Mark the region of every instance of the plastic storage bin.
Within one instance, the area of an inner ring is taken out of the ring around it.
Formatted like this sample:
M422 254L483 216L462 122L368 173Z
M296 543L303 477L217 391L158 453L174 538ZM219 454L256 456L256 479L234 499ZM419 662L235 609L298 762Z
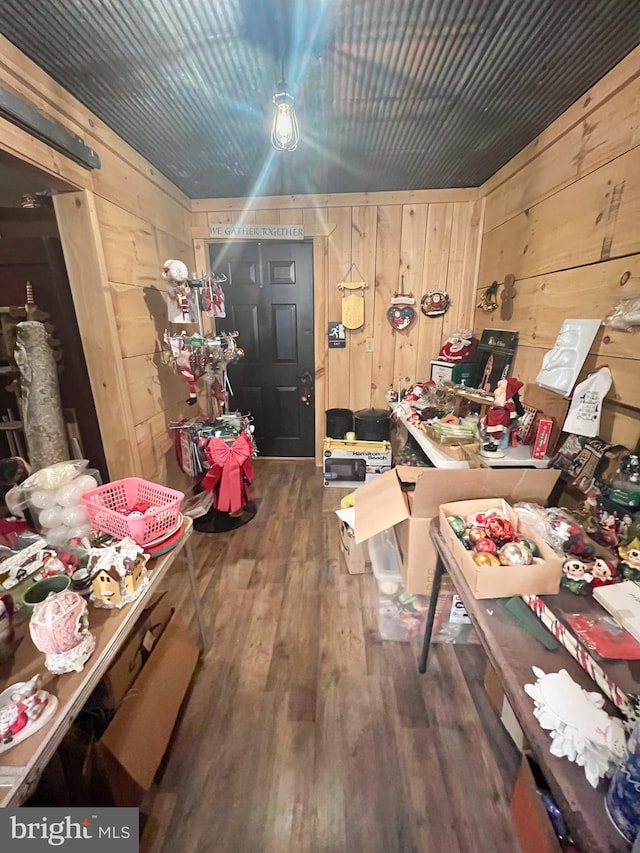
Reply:
M390 528L367 539L372 570L377 580L379 592L378 615L378 629L381 639L403 642L422 637L428 608L428 597L408 593L403 586L401 571L402 557L394 529Z
M402 559L394 528L390 528L370 537L367 541L372 571L376 578L381 593L393 595L402 584L402 578L401 571Z

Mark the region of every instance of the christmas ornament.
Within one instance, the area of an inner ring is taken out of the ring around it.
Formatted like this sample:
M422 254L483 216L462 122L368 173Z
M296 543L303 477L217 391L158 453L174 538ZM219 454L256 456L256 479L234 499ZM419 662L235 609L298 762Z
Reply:
M499 551L499 556L502 564L509 565L531 565L534 561L532 553L525 545L520 542L510 542L502 546Z
M493 312L498 306L497 300L496 298L499 285L497 281L495 281L482 291L480 300L477 307L486 312Z
M483 527L473 527L469 529L467 534L469 539L472 543L476 543L480 540L487 536Z
M497 548L496 543L491 539L487 537L483 537L476 540L475 544L475 548L477 552L484 552L497 553Z
M495 516L486 520L485 529L487 534L490 538L504 542L509 541L516 538L514 529L512 523L506 519Z
M496 517L505 519L506 517L500 508L495 508L484 511L471 514L467 517L466 522L469 527L484 527L484 526L489 518Z
M445 314L448 309L450 304L450 300L447 292L443 290L437 289L429 291L422 297L420 305L422 313L426 316L431 317L436 317Z
M415 299L412 293L405 295L404 290L404 275L402 275L400 291L395 293L387 312L387 320L395 331L403 331L407 329L414 323L417 318L415 307Z
M494 554L487 552L477 552L472 554L472 558L476 565L483 567L496 567L501 565L499 558Z
M526 538L521 538L517 540L517 541L527 547L533 556L533 557L541 557L538 547L534 541L530 539Z
M461 516L457 515L453 515L448 517L448 522L454 533L458 536L462 536L466 529L466 525L465 521Z

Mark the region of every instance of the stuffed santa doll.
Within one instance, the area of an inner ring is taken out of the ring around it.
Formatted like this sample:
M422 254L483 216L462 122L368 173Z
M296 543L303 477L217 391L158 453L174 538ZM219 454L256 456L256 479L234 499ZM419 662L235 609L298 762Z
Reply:
M467 363L473 361L477 350L478 342L472 335L471 329L460 329L452 334L444 343L438 355L438 360L453 363Z
M483 427L490 445L496 450L505 434L510 432L520 416L524 413L524 409L520 401L518 392L522 387L523 383L514 378L499 380L494 395L494 403L488 410L483 423ZM484 450L491 450L491 446L485 446Z

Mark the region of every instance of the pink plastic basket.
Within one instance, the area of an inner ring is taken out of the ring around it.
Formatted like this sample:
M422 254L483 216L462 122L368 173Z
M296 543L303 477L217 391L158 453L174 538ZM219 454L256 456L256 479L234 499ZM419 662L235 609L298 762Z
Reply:
M181 502L184 497L184 493L138 478L128 478L112 482L87 492L82 497L82 502L87 509L93 527L120 539L128 536L141 546L153 541L175 529L179 523ZM141 517L132 517L121 514L125 510L130 509L142 500L153 507Z

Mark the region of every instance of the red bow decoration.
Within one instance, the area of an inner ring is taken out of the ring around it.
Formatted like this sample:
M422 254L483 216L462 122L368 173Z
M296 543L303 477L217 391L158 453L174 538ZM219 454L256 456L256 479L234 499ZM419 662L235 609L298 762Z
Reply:
M213 503L217 510L231 513L238 512L250 498L248 486L253 480L253 467L251 458L252 448L250 440L243 432L231 445L220 439L214 437L209 440L204 451L211 466L202 482L203 487L213 494Z

